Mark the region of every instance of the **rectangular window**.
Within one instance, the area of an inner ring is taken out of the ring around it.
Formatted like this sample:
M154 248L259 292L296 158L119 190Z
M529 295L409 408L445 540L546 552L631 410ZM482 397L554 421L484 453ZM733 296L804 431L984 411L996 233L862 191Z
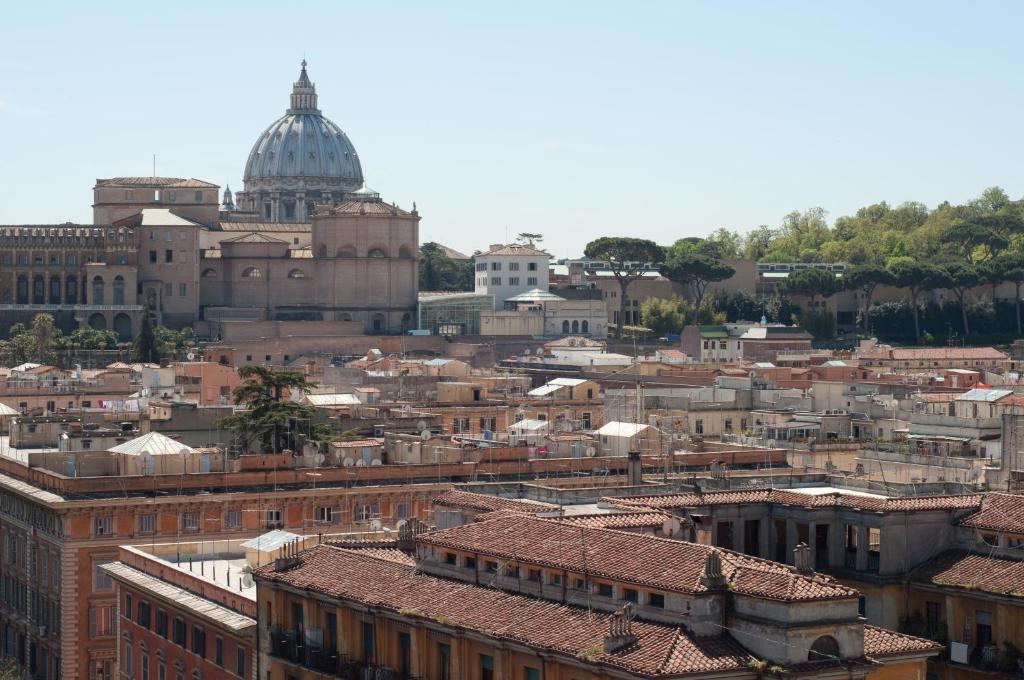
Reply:
M597 595L604 597L609 597L609 598L613 596L613 588L611 584L603 583L597 583Z
M586 586L586 581L582 578L573 578L573 589L578 590L585 590Z
M519 271L520 266L518 262L510 262L508 267L509 271Z
M191 651L195 654L202 658L205 658L206 644L205 631L201 628L197 627L193 627L192 632L192 640Z
M457 554L449 552L445 554L445 563L448 565L457 565Z
M144 653L140 653L140 660L141 680L149 680L150 676L149 659L148 654Z
M151 612L149 603L141 600L138 604L136 623L144 629L150 629L151 616Z
M502 281L501 277L491 277L491 285L493 285L500 286Z
M195 531L199 529L199 518L197 512L191 511L193 512L183 512L181 522L182 530L187 531Z
M535 262L531 262L529 263L528 264L528 271L537 271L538 267L537 263Z
M173 241L173 232L170 230L165 230L165 241Z
M409 516L409 508L407 502L401 502L396 504L395 509L395 519L407 519Z
M485 572L492 574L496 574L498 570L498 563L495 561L487 561L485 564Z
M245 677L246 663L246 656L244 648L240 646L236 648L236 676Z
M224 667L223 656L224 646L223 639L219 637L215 637L215 658L214 660L217 666Z
M493 680L494 676L494 661L492 656L481 654L480 657L480 676L481 680Z
M97 536L110 536L113 532L113 518L110 516L94 517L94 534Z
M173 250L171 249L165 249L165 257L164 259L165 263L172 263L173 261Z
M113 589L113 580L107 572L100 567L111 562L112 560L97 561L94 565L94 591L100 592L105 591L109 591Z
M624 588L623 591L623 599L629 602L638 603L639 599L639 595L637 590L628 588Z
M530 286L534 286L538 285L538 281L537 277L528 277L527 280L527 285Z
M124 609L122 613L130 622L134 610L133 603L133 597L130 593L126 593L124 597Z
M88 612L90 633L90 637L101 637L113 635L114 625L114 607L110 606L98 606L96 607L90 607Z
M173 297L173 283L166 283L164 289L164 297Z
M648 596L648 605L652 607L659 608L664 608L665 604L665 599L663 594L657 593L650 593Z
M157 261L157 251L155 250L149 250L148 256L149 258L149 262L152 263L156 263Z
M156 523L156 514L144 514L138 516L138 532L141 534L150 534L155 533Z
M240 529L242 525L241 518L241 512L238 510L232 510L227 512L226 519L226 524L229 529Z
M185 297L187 294L187 284L185 283L180 283L179 286L179 296Z
M541 571L538 569L529 569L527 575L527 580L539 583L541 580Z
M168 617L167 612L159 608L156 613L155 622L155 631L158 636L165 638L168 636Z
M519 284L519 277L510 277L509 276L508 285L513 286L518 286Z
M438 652L439 672L438 674L439 680L451 680L451 652L450 645L443 643L437 643Z
M133 663L133 647L131 642L125 642L124 647L124 668L122 669L125 675L131 678L134 672Z
M316 508L316 521L322 523L333 523L335 520L335 515L334 508L321 506Z
M590 429L592 426L592 414L589 412L583 412L581 415L582 425L583 429Z
M179 617L175 617L173 624L173 640L175 644L184 647L186 640L186 629L184 620Z
M541 673L539 669L528 667L524 667L524 680L541 680Z
M491 265L491 270L494 271L501 271L502 267L500 262L492 262Z

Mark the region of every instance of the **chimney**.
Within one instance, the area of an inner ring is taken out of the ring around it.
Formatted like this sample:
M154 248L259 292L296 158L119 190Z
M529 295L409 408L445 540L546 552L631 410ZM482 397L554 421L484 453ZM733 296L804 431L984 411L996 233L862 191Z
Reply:
M717 549L711 549L706 556L704 572L701 577L701 582L710 590L716 590L725 587L725 578L722 572L721 558Z
M810 547L801 541L794 549L794 563L796 571L801 574L809 575L813 573L813 568L811 560L811 554Z
M637 486L643 484L642 473L642 461L640 451L630 451L628 454L628 465L627 470L628 480L628 484L632 486Z
M626 603L622 608L614 613L609 620L609 628L603 640L603 652L609 654L619 651L635 643L638 638L632 633L631 624L633 613L631 603Z

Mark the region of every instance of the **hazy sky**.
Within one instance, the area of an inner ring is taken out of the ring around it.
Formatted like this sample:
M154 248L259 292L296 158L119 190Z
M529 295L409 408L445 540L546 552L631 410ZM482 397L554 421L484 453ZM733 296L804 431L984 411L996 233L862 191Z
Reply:
M723 226L744 231L764 223L775 225L790 210L822 205L833 218L875 201L963 201L998 183L1017 199L1024 193L1021 174L1024 59L1019 43L1024 4L911 2L528 2L486 3L408 2L177 2L169 3L11 3L5 7L0 46L0 223L90 222L91 187L97 177L150 174L155 152L158 174L205 179L238 190L247 153L262 130L284 111L304 53L325 114L347 131L361 157L368 184L407 209L415 200L423 217L421 236L469 252L523 231L543 232L548 249L557 256L576 255L590 238L621 233L668 242Z

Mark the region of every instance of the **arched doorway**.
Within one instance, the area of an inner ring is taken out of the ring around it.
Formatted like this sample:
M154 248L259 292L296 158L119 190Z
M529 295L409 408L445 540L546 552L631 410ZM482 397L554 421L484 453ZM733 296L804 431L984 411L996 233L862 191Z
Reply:
M98 330L107 330L107 323L106 318L103 314L95 313L88 318L88 325L92 328Z
M580 327L581 333L586 334L590 333L589 332L589 324L588 320L583 320Z
M566 320L562 322L562 333L565 334L569 334L570 332L570 321Z
M840 650L838 642L834 637L826 635L816 639L812 645L809 652L808 657L808 662L824 661L826 660L833 661L840 659Z
M572 331L570 331L574 334L578 334L579 332L579 321L577 320L573 320L571 325Z
M126 314L120 313L114 317L113 326L113 330L117 333L119 342L128 342L132 340L132 325L130 317Z

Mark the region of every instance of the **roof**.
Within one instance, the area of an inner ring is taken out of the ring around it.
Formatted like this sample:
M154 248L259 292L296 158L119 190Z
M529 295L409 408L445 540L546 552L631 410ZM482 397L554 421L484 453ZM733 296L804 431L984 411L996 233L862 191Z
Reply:
M664 509L722 505L762 503L798 507L842 507L880 512L944 511L976 508L981 505L983 494L928 496L884 497L858 493L833 492L820 494L805 493L797 489L764 489L743 490L633 497L615 497L606 499L609 503L619 506Z
M894 348L886 346L878 346L873 348L858 352L858 358L904 360L983 360L1004 360L1008 358L1006 354L992 347L945 347L923 348Z
M741 337L742 340L812 340L814 336L799 326L769 325L765 326L757 325L746 330Z
M951 550L942 553L924 564L916 573L914 580L938 586L961 588L1014 597L1024 597L1024 561L1015 560L978 554L960 550Z
M613 421L603 425L596 433L601 436L632 437L647 429L650 425L617 421Z
M0 416L6 416L19 415L19 411L5 404L0 403Z
M610 665L628 673L654 677L704 672L745 671L752 658L737 642L726 636L692 638L680 627L634 619L631 630L637 639L634 644L607 655L601 648L612 615L419 573L412 567L382 560L325 544L299 554L299 565L278 573L270 565L255 571L257 581L281 584L414 617L551 652L567 655L579 660Z
M441 494L433 499L433 504L445 507L466 509L487 512L498 510L508 510L534 512L557 510L558 506L546 503L520 499L512 499L460 490L452 489Z
M531 245L523 244L509 244L503 245L493 246L486 251L475 255L476 258L490 256L518 256L541 257L547 258L551 256L546 252Z
M623 529L636 528L661 528L670 515L662 512L628 512L624 513L603 513L580 515L563 518L559 521L572 525L593 528Z
M141 219L139 225L144 227L151 226L165 227L166 226L201 226L198 223L179 216L173 213L168 209L164 208L145 208L140 211Z
M270 531L254 538L247 540L240 544L243 549L254 549L266 552L271 552L296 539L300 538L300 536L291 532L279 529Z
M522 293L505 299L508 302L521 302L562 301L565 299L549 291L545 291L537 288Z
M865 624L864 629L864 655L874 659L913 654L936 654L942 651L943 646L937 642Z
M187 179L171 177L119 177L96 180L96 187L155 187L178 188L219 188L219 185L192 178Z
M447 258L455 260L470 260L471 258L461 252L439 243L437 245L441 248Z
M267 235L261 232L249 232L230 238L221 240L221 243L287 243L287 242Z
M311 232L311 223L281 223L259 222L237 222L223 221L218 223L219 229L223 231L264 232Z
M985 496L978 511L967 516L960 521L960 525L982 530L988 530L1019 534L1024 534L1024 496L1015 494L992 492Z
M859 592L823 575L800 575L785 565L701 544L659 538L636 533L575 525L521 514L504 514L487 520L418 536L417 540L424 544L486 554L509 560L527 562L670 591L697 594L709 591L701 579L708 553L717 549L722 559L722 569L734 592L760 598L793 601L858 598Z
M959 395L954 399L957 401L972 401L995 402L1014 393L1012 390L975 388Z
M544 420L524 419L510 424L508 429L514 431L534 431L544 429L549 427L549 422Z
M395 216L411 216L411 213L400 208L395 205L378 200L348 200L336 206L329 207L324 207L325 212L320 214L339 215L372 215Z
M704 338L728 338L728 332L725 326L718 325L714 326L703 325L698 327L700 336Z
M192 453L196 450L159 432L153 431L108 449L110 452L131 455L139 455L146 453L153 455L178 455Z
M184 589L119 562L113 562L102 565L103 569L116 579L124 581L155 595L163 598L191 612L237 633L248 631L256 626L256 620L239 612L216 603L210 599L192 593Z
M362 402L353 394L309 394L302 399L315 407L342 406L358 404Z

